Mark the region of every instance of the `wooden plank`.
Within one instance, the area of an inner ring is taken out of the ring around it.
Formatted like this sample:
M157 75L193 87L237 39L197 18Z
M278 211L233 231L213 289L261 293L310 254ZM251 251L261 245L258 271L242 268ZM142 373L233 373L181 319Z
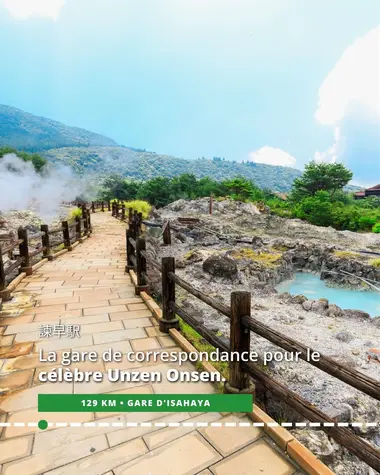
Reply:
M298 352L301 358L314 366L372 397L380 402L380 382L373 379L354 369L348 367L337 362L333 359L329 357L320 355L318 362L308 358L308 354L316 351L296 341L256 320L246 316L242 320L244 325L250 330L268 340L287 351L294 352Z
M185 217L179 217L178 216L177 221L184 223L199 223L200 221L200 219L199 218Z
M38 239L44 236L45 232L40 232L42 231L31 234L28 234L28 237L29 241L36 239Z
M30 252L29 253L29 258L35 257L37 255L43 252L44 252L45 248L45 247L41 246L43 247L34 250Z
M20 257L13 263L9 265L4 269L5 275L9 275L11 273L23 263L24 259L21 257Z
M252 363L244 363L243 366L250 375L260 382L263 387L277 396L281 401L286 403L304 417L311 422L317 422L321 423L321 428L338 443L347 449L351 453L355 455L374 469L380 472L380 452L363 439L355 434L349 429L335 426L336 421L328 416L297 394L282 384L266 375L262 370ZM325 422L334 424L334 427L327 427L323 425Z
M169 273L169 278L173 280L182 288L216 310L230 318L231 318L231 313L230 308L223 304L218 302L204 293L196 289L181 278L177 275L173 273Z
M319 361L307 360L310 364L320 369L355 388L380 401L380 382L377 381L365 375L360 372L334 361L332 358L320 355ZM256 320L244 317L243 322L250 330L284 349L288 351L299 351L302 359L306 360L308 347L272 329L268 326ZM169 278L174 280L179 286L216 310L230 318L231 314L230 308L216 301L202 292L198 290L175 274L169 274ZM314 352L314 349L309 348L309 352Z
M1 252L3 253L1 254L5 254L9 252L17 247L24 242L23 241L22 239L21 239L19 239L15 241L8 245L3 247Z
M282 384L266 375L266 373L253 364L243 362L242 366L253 378L257 380L269 391L270 391L308 420L312 422L317 422L321 423L321 428L338 443L376 470L380 471L380 452L378 451L368 443L348 429L340 427L324 427L323 422L331 423L335 424L336 421L325 414L294 392L287 388ZM215 347L223 351L230 352L230 346L225 343L202 324L175 303L171 303L172 309L187 323L191 326L204 338Z

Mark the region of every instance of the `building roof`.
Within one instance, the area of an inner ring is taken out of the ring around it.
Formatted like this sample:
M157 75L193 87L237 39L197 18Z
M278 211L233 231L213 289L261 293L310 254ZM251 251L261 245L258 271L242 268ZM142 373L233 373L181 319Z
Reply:
M363 196L364 198L365 194L365 191L360 191L353 194L356 196Z
M372 187L367 189L367 190L376 191L380 191L380 184L378 184Z

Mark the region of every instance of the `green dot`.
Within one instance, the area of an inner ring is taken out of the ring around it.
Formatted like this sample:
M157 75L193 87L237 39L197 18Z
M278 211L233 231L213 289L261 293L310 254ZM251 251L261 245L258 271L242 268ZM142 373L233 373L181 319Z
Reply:
M47 429L48 425L48 422L45 420L40 420L38 423L38 425L39 429L43 430Z

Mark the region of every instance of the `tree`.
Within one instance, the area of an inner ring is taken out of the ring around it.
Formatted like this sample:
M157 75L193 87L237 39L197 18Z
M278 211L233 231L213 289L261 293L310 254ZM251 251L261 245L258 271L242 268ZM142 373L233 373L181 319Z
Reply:
M126 200L133 200L136 198L139 187L139 183L134 181L126 180L125 178L118 175L111 175L104 181L103 186L105 190L102 195L102 199L107 200L115 199Z
M330 199L329 193L326 191L317 191L314 196L309 196L305 198L296 206L295 213L296 217L302 219L306 220L312 224L322 226L330 226L333 222L332 205Z
M292 201L299 201L308 196L314 196L319 191L327 191L332 198L337 190L341 190L351 180L353 175L351 171L342 164L338 163L318 163L312 161L305 166L305 170L301 177L295 179L292 190L291 197Z
M137 199L147 200L148 202L156 207L161 207L166 205L170 202L171 190L171 182L169 178L163 177L158 177L150 180L146 182L142 183L137 194Z
M184 199L191 199L196 197L197 180L194 174L188 173L184 173L171 179L171 185L170 183L171 190L171 194L174 198L174 201L181 198Z
M252 197L252 196L257 190L253 183L243 177L239 177L223 181L222 183L227 190L230 195L231 193L233 198L238 199L242 201L246 201L247 199Z

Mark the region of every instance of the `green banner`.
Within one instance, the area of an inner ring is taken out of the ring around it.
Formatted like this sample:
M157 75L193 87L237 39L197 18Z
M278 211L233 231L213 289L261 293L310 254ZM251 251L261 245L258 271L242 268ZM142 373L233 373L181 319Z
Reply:
M171 394L156 395L147 394L136 395L116 394L112 395L102 394L38 394L38 411L41 412L184 412L252 412L253 408L253 396L249 394L186 394L176 395Z

